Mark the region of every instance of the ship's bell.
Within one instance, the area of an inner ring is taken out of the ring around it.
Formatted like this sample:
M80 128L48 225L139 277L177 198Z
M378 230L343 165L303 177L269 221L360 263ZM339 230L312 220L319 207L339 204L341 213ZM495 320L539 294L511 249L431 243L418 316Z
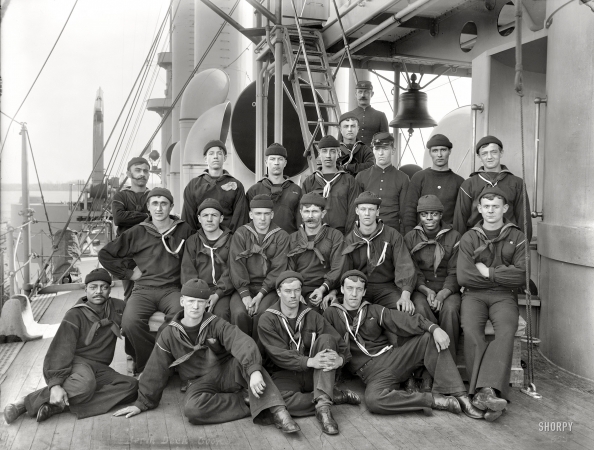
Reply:
M398 114L388 125L393 128L407 128L411 130L415 128L435 127L437 123L429 114L427 108L427 94L420 91L420 87L416 80L416 74L411 75L411 81L407 92L403 93L399 96L398 109Z

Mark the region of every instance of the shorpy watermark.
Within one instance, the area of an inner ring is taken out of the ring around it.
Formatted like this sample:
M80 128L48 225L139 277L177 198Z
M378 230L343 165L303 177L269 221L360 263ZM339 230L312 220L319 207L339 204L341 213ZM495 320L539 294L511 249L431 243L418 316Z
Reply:
M554 433L571 432L574 424L574 422L564 421L543 421L538 423L538 432L550 432Z

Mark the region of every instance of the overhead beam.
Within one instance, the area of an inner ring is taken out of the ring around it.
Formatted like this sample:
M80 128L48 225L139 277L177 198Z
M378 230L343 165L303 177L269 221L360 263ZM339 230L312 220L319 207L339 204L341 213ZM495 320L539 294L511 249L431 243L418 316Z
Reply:
M276 25L278 23L277 18L272 12L265 7L261 5L258 1L254 0L246 0L256 11L260 13L265 17L272 23Z
M203 4L204 4L228 23L237 30L243 35L257 45L259 43L259 39L250 34L245 32L246 29L234 19L215 5L209 0L201 0Z

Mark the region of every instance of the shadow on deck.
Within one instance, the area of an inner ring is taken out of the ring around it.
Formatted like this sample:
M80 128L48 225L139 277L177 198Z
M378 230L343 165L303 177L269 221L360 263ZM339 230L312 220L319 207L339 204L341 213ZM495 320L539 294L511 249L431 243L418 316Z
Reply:
M543 400L532 400L513 387L509 408L497 422L489 423L438 411L430 418L418 413L384 416L369 414L364 404L357 406L342 405L333 407L334 415L341 429L338 436L325 436L314 417L296 419L303 431L294 435L284 435L273 427L263 427L252 424L251 418L219 425L193 426L183 417L181 401L183 396L179 391L179 378L173 377L165 391L159 408L129 419L113 417L109 414L77 421L71 413L64 413L40 424L24 415L11 425L0 424L0 449L57 449L61 450L108 449L275 449L322 449L351 450L376 449L560 449L590 449L594 447L594 384L563 372L535 353L535 383ZM27 342L10 367L1 386L0 407L44 385L42 373L43 360L51 339ZM82 290L58 295L42 317L41 323L58 324L66 311L82 294ZM126 360L122 342L118 342L113 368L126 374ZM348 381L349 387L362 394L364 389L360 381ZM571 423L571 429L557 430L557 423ZM112 290L112 295L121 298L120 288ZM550 431L552 421L556 431Z

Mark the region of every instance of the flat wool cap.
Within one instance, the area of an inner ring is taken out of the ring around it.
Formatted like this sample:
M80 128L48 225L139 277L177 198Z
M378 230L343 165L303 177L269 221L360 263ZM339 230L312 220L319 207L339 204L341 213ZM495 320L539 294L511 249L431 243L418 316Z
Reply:
M482 198L487 195L492 194L490 195L495 195L503 198L504 200L504 204L509 204L506 194L500 189L501 188L488 186L480 193L477 199L477 202L480 203Z
M146 164L150 169L150 165L149 163L145 158L141 157L134 157L128 162L127 166L127 170L131 170L130 169L133 165Z
M427 145L426 145L429 150L433 147L439 146L443 146L448 148L451 149L453 145L452 144L450 140L444 135L440 134L435 134L428 140Z
M270 196L266 194L259 194L254 197L250 202L250 207L251 209L256 208L266 208L273 209L274 205L274 204Z
M366 275L362 272L357 270L350 270L346 272L341 276L341 285L344 285L344 281L348 278L352 280L353 276L364 280L365 284L367 284L368 279Z
M356 85L356 89L364 89L373 90L373 86L371 82L366 80L361 80L363 81L358 81Z
M103 268L97 268L88 273L85 279L85 285L94 281L103 281L111 285L112 281L111 276L107 270Z
M200 299L207 299L211 296L211 291L207 283L201 279L195 278L189 280L182 286L181 290L181 294L185 296Z
M377 132L379 133L375 133L373 137L371 142L373 147L374 146L379 146L392 145L394 142L394 137L388 132Z
M362 204L371 204L379 206L381 205L382 201L376 194L370 191L364 191L355 199L354 204L356 206Z
M318 143L318 147L319 149L328 148L337 148L341 147L339 142L335 137L331 135L327 135L322 138Z
M325 210L326 204L326 199L318 194L313 192L309 192L311 193L304 194L300 200L300 205L315 205L320 207Z
M444 211L444 207L442 203L437 196L433 195L425 195L420 197L418 201L417 212L437 211L442 212Z
M277 278L275 283L276 289L279 289L283 281L290 278L294 278L298 279L301 283L303 285L304 280L302 275L298 272L287 270L288 271L283 271Z
M272 156L283 156L285 159L288 156L286 148L282 146L283 145L276 143L272 143L265 151L265 157Z
M476 145L475 150L476 150L476 154L480 154L479 153L480 148L486 145L493 143L499 145L500 148L503 149L503 145L501 141L496 137L495 136L487 135L479 140Z
M207 198L200 204L197 211L197 215L201 215L199 214L205 209L211 208L216 210L223 214L224 212L222 207L218 200L217 200L213 198Z
M158 187L154 187L149 193L147 198L147 202L151 197L161 196L166 197L170 202L172 205L174 202L174 200L170 190L166 188Z
M203 150L203 155L207 155L206 154L210 148L217 147L221 148L224 152L225 155L227 155L227 150L225 145L222 141L218 140L210 140L205 146Z
M340 116L339 123L341 123L346 120L354 120L358 122L356 123L359 123L359 119L354 113L350 112L346 112Z

